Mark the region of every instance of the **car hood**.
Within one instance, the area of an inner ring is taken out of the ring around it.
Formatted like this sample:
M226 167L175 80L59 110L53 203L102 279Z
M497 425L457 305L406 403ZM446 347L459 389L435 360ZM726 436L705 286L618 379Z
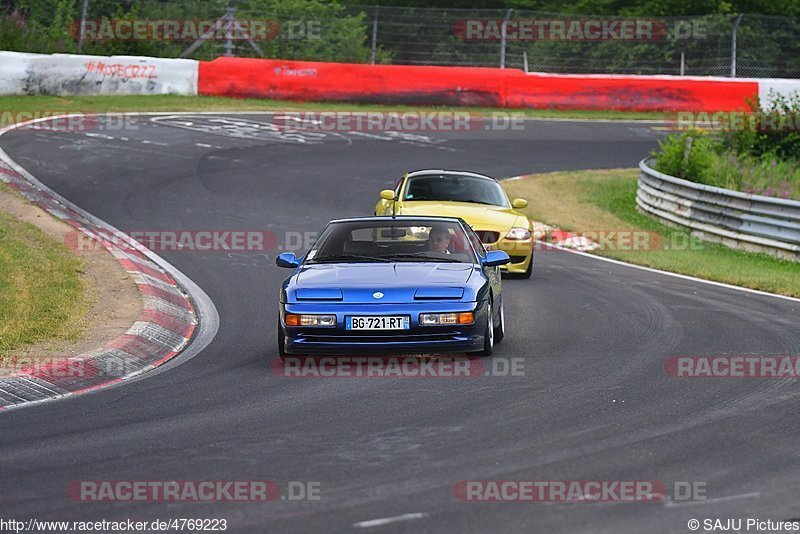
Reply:
M511 208L506 208L481 204L458 202L416 201L403 201L400 207L400 215L425 215L455 217L461 217L476 230L495 230L501 232L508 230L515 225L528 228L528 222L523 214Z
M472 264L405 262L394 263L362 263L306 265L302 267L295 277L287 292L287 296L290 302L318 301L360 303L398 303L411 302L439 297L449 300L453 299L461 300L461 294L466 298L473 292L457 290L464 288L477 266ZM376 298L374 293L383 293L382 297Z

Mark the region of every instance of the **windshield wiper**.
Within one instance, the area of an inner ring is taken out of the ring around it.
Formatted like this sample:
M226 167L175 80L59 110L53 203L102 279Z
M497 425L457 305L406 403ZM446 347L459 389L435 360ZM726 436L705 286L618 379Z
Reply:
M328 263L343 262L355 260L362 261L389 262L392 260L380 257L350 254L343 254L341 255L324 257L316 259L310 260L309 263Z
M431 198L415 198L411 199L406 199L413 201L422 201L445 202L453 202L474 203L478 204L495 206L504 207L500 205L493 202L486 201L474 199L463 199L441 198L437 199Z
M386 256L383 258L398 259L415 259L420 261L431 262L440 262L461 263L465 263L460 260L453 258L436 258L419 254L419 253L399 253Z

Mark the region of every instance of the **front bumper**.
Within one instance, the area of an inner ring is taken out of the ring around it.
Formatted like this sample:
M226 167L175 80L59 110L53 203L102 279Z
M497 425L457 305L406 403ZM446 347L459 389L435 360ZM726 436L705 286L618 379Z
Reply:
M285 350L286 354L301 355L398 354L436 352L443 353L455 353L479 351L483 349L486 320L486 302L448 302L433 301L404 304L281 304L280 320L284 335ZM381 331L349 331L345 329L345 317L354 315L365 316L381 316L406 315L410 317L409 330ZM419 313L470 312L475 312L475 322L469 325L419 326ZM338 324L334 327L292 327L285 324L284 318L286 313L336 314Z
M511 259L510 263L500 267L501 271L516 274L521 274L526 272L533 259L534 252L533 239L523 240L512 240L502 239L495 243L487 244L487 249L492 250L501 250L507 253Z

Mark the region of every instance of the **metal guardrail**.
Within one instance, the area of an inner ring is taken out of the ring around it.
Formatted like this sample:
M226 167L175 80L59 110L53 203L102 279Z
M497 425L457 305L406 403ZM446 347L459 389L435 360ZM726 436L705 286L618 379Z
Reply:
M640 209L669 223L690 228L698 238L721 243L727 246L755 252L763 252L800 262L800 201L750 194L697 183L667 175L657 171L648 165L650 159L646 158L639 163L640 172L636 201Z

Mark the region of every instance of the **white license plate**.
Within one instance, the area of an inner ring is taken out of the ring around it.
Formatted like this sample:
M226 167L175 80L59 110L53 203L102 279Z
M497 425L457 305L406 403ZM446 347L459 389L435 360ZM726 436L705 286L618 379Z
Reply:
M346 319L346 330L407 330L410 328L408 316L348 316Z

